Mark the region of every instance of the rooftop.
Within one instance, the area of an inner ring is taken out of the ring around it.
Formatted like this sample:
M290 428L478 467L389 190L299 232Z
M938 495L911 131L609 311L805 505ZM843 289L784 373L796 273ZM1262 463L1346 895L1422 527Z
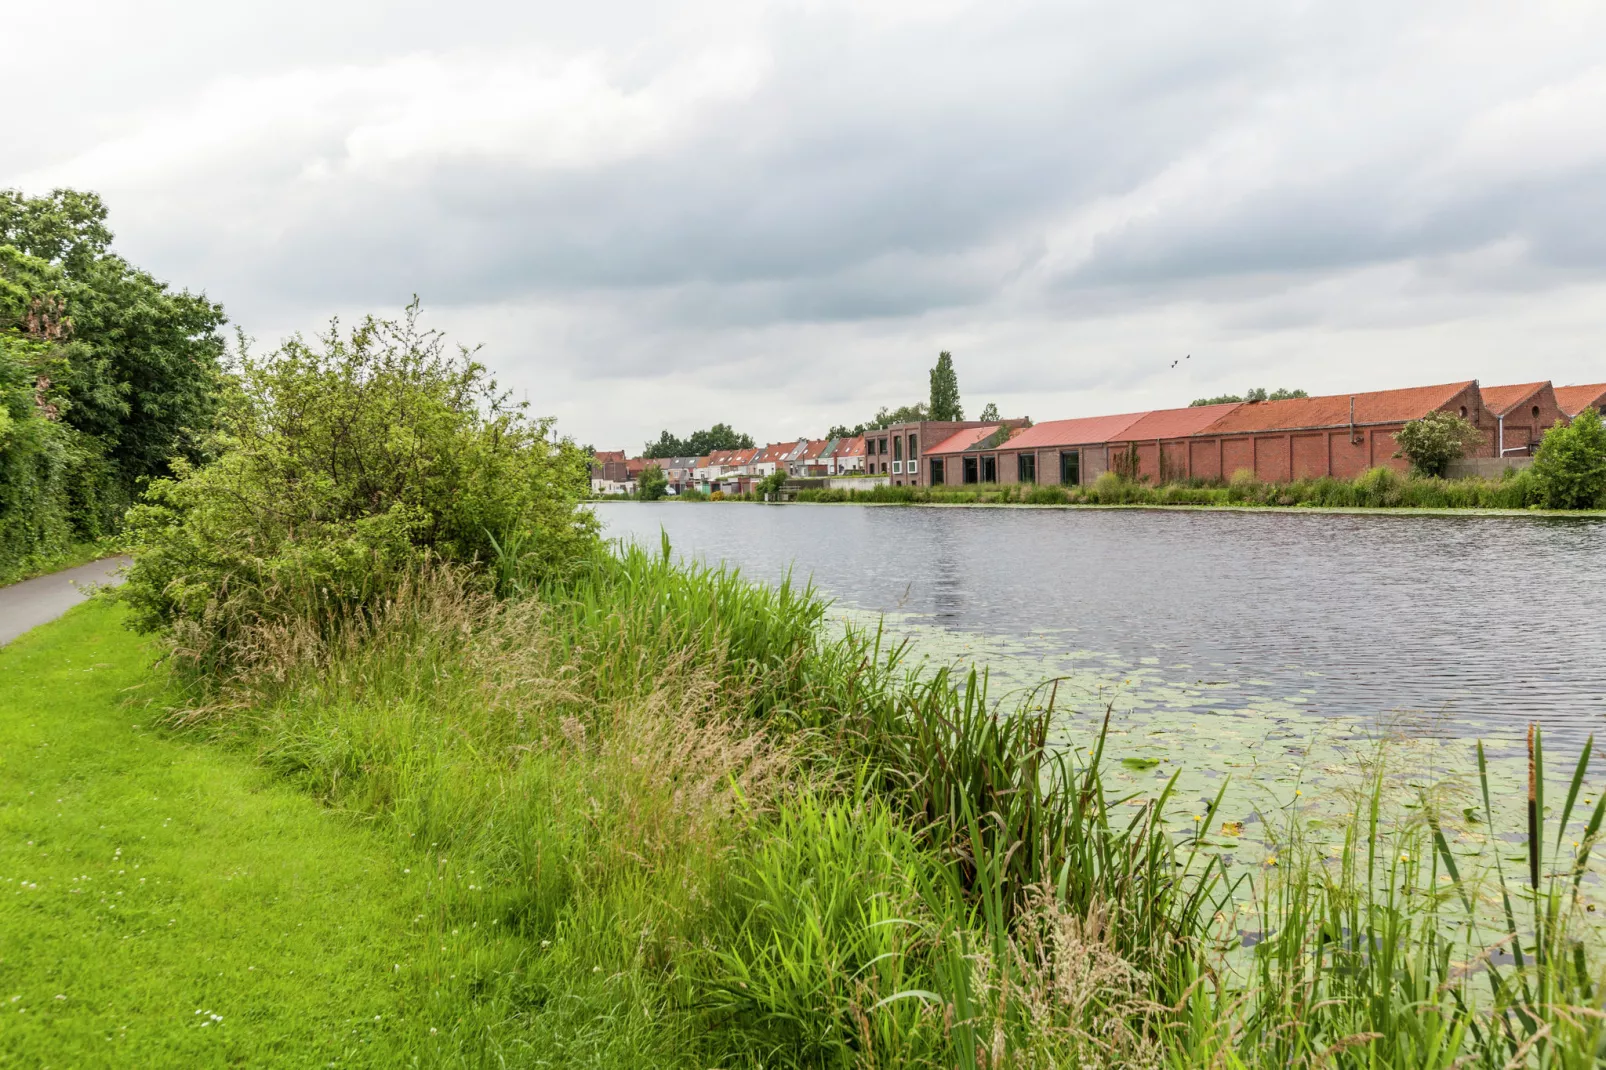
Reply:
M1130 426L1151 413L1142 412L1117 415L1090 417L1043 422L1022 430L1011 438L1004 447L1008 449L1036 449L1101 443L1119 439Z
M958 454L978 447L998 431L1002 425L992 424L963 429L935 446L927 448L923 454L928 457L939 455Z
M1560 386L1554 390L1560 409L1570 417L1574 417L1585 408L1606 405L1606 383Z
M1120 439L1130 441L1143 441L1178 438L1196 434L1239 407L1239 402L1158 410L1143 415L1119 434Z
M1475 380L1456 383L1382 391L1239 404L1199 432L1215 435L1347 426L1350 422L1352 400L1354 422L1361 425L1399 423L1416 419L1449 403L1461 391L1476 385Z
M1543 382L1533 383L1501 385L1481 388L1484 405L1493 415L1500 416L1510 415L1512 411L1550 384Z

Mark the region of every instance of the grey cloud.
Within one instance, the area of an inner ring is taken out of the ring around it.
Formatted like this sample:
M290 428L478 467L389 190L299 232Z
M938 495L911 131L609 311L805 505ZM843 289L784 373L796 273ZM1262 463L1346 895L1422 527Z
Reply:
M708 42L756 43L769 57L753 87L698 103L685 127L642 147L577 164L532 163L520 144L426 146L378 169L348 157L347 135L388 103L276 120L233 154L136 180L84 174L110 198L122 247L178 284L207 289L246 324L317 324L329 310L396 307L415 291L474 336L477 316L518 375L571 390L616 389L684 367L787 383L786 395L754 404L872 411L876 402L920 394L931 353L949 346L977 361L965 387L1001 395L1030 382L1048 398L1174 401L1268 367L1330 364L1329 335L1384 330L1406 347L1413 327L1481 323L1489 336L1507 335L1516 308L1552 307L1563 287L1600 284L1606 264L1606 155L1502 153L1499 131L1469 149L1482 119L1510 101L1589 109L1563 93L1543 95L1592 69L1602 16L1542 3L1519 23L1457 4L1316 6L993 2L886 18L858 5L617 4L316 5L290 0L280 7L237 5L195 21L184 3L143 51L122 47L142 27L113 11L87 27L86 49L105 52L105 83L88 77L53 101L60 144L0 148L0 183L132 129L140 108L178 114L212 85L297 71L350 73L411 54L467 69L524 46L603 58L614 88L643 93ZM1215 348L1197 383L1159 375L1162 353L1199 344Z

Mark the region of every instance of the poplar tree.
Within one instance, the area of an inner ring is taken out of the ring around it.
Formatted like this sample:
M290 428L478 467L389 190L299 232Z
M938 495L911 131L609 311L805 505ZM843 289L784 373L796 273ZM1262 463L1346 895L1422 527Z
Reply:
M941 351L936 366L930 371L930 396L928 410L928 418L935 421L963 421L963 415L956 375L951 354L947 351Z

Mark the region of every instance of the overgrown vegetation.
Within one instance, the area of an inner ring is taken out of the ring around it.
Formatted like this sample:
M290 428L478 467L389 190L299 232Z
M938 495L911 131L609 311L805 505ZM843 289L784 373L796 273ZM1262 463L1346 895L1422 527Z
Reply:
M927 487L883 486L865 490L811 488L798 491L798 501L813 502L1076 505L1245 506L1345 508L1445 508L1524 509L1542 506L1545 500L1541 479L1531 470L1512 470L1497 480L1471 479L1432 479L1404 475L1381 466L1350 480L1325 477L1281 483L1260 482L1244 471L1225 483L1175 482L1156 485L1107 472L1089 484L1074 486L1046 484L1010 484Z
M111 533L147 478L164 476L173 457L200 459L218 394L223 310L203 296L173 290L112 252L106 209L95 194L62 189L35 199L7 189L0 192L0 577L24 573Z
M1586 408L1566 426L1557 425L1546 432L1533 463L1533 475L1541 491L1543 502L1548 508L1565 509L1606 508L1606 428L1595 409Z
M145 501L129 511L127 538L135 560L120 596L133 608L136 627L170 633L186 655L207 664L225 664L254 627L301 616L332 622L373 611L426 561L473 565L492 579L491 560L549 577L573 568L594 543L595 520L575 507L587 492L587 457L570 442L552 440L550 420L529 419L522 404L513 406L468 351L451 352L439 334L419 328L416 302L401 321L366 320L344 335L335 324L316 344L295 338L262 360L243 353L223 399L211 464L177 462L172 476L151 482Z
M1222 819L1230 784L1205 803L1184 803L1169 785L1135 800L1107 794L1100 723L1057 708L1052 686L1001 705L979 675L918 668L875 633L824 634L821 603L807 589L754 587L729 572L674 565L666 552L600 555L563 582L516 581L501 601L456 567L426 566L380 610L330 630L319 619L291 618L254 628L231 672L190 678L192 699L176 715L190 730L239 744L297 785L456 876L437 891L445 926L505 929L514 939L477 963L483 1051L528 1050L528 1060L695 1066L1588 1066L1600 1044L1600 956L1580 892L1603 816L1582 756L1563 798L1546 805L1540 742L1534 742L1535 799L1517 879L1472 869L1480 843L1501 843L1489 794L1469 809L1426 790L1396 795L1376 767L1335 837L1313 837L1296 811L1266 814L1272 863L1233 865L1220 848L1243 833ZM1082 726L1088 750L1063 742L1066 719Z
M1061 710L1053 683L1002 703L983 675L921 664L877 631L827 629L824 603L808 588L756 586L727 570L674 563L669 546L601 548L574 510L583 482L564 476L568 448L499 409L480 371L407 323L364 327L248 366L226 410L227 452L168 481L145 514L129 600L175 654L165 664L179 695L171 723L241 751L417 860L443 929L506 934L475 952L473 1009L455 1024L460 1061L553 1065L1043 1067L1583 1067L1600 1051L1602 967L1584 885L1606 805L1581 756L1560 807L1546 807L1541 740L1532 738L1524 879L1503 874L1504 830L1483 772L1482 806L1464 807L1417 781L1402 799L1378 767L1359 790L1337 840L1313 834L1296 808L1264 813L1263 863L1231 861L1243 826L1221 820L1231 784L1201 803L1176 798L1176 779L1138 796L1111 796L1103 771L1110 712ZM1383 498L1413 483L1381 469L1348 489ZM1145 488L1110 474L1094 486L1103 495ZM364 482L374 460L388 476Z

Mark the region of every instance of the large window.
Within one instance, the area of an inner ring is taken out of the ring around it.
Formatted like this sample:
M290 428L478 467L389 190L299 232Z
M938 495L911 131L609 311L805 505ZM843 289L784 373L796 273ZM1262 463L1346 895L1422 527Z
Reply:
M974 484L978 482L978 461L976 457L971 456L962 458L962 482L966 484Z
M1060 452L1060 483L1066 485L1080 485L1080 453L1076 450Z
M1022 453L1017 455L1017 478L1020 483L1036 483L1035 464L1036 456L1032 453Z
M917 445L917 435L911 432L908 436L908 455L911 460L915 458L918 452Z
M989 455L981 457L981 481L990 484L997 483L997 460L995 455Z
M941 458L929 459L930 473L930 477L932 485L941 485L945 483L945 479L944 460Z
M903 455L903 441L901 436L894 436L892 441L894 462L901 462Z

